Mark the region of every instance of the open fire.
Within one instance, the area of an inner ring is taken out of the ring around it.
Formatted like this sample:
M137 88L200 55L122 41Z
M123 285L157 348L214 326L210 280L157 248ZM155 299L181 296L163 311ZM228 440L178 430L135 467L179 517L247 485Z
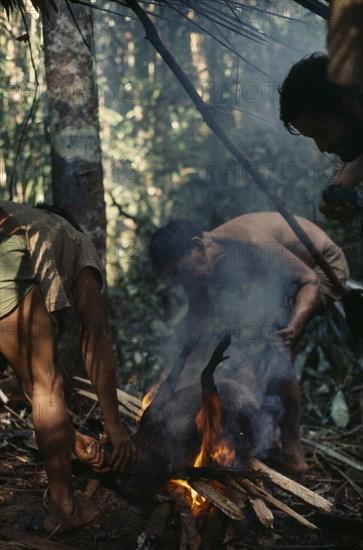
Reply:
M194 465L195 467L211 465L211 462L220 466L233 467L236 454L235 448L231 448L228 438L225 436L222 425L222 410L221 401L217 392L210 393L209 390L203 397L201 410L195 420L198 430L203 436L202 444L200 452L196 458Z
M139 423L145 411L150 405L160 385L162 380L160 378L160 381L153 385L149 391L143 396L140 410L139 411L137 416L137 420Z
M193 463L193 467L214 466L234 467L236 455L236 450L230 446L230 442L224 433L222 423L222 407L220 398L216 390L211 391L208 389L203 391L202 396L202 407L195 419L195 421L198 431L202 436L202 442L200 450ZM192 512L195 516L199 513L206 499L196 491L184 480L173 480L172 482L181 486L189 491L189 500Z
M259 412L255 406L251 414L250 407L243 408L245 398L251 399L250 393L245 391L243 385L224 380L218 382L218 390L214 381L214 370L225 358L224 353L230 343L230 337L226 336L217 346L201 375L201 384L175 390L183 366L190 352L190 346L184 348L167 378L156 394L154 387L144 399L144 408L149 402L149 408L144 412L139 430L135 437L135 442L139 443L139 461L129 476L121 481L124 494L134 494L143 490L149 491L170 480L170 472L181 472L180 479L173 480L180 488L175 499L190 507L190 517L210 512L212 504L233 520L243 520L245 503L249 502L263 525L269 528L273 527L273 515L265 502L272 504L287 513L304 525L315 528L310 522L268 493L261 485L254 482L255 478L261 478L262 474L295 494L304 490L309 504L317 498L315 494L308 493L294 482L269 469L257 460L250 458L251 441L254 436L249 433L251 415L254 419ZM155 461L152 475L148 469L151 461ZM324 501L322 505L327 511L330 505ZM143 471L149 471L149 475L145 476ZM177 421L168 422L170 418Z
M193 346L190 342L185 346L171 371L157 392L155 387L145 396L143 403L119 390L118 397L123 411L134 418L144 410L139 428L132 438L138 450L138 461L128 469L127 475L113 474L114 490L124 497L132 499L137 495L139 501L152 495L163 497L166 493L155 493L169 481L172 473L185 479L173 481L174 486L166 500L162 499L150 519L151 524L143 535L145 540L154 539L156 532L159 537L174 503L179 511L183 530L182 540L192 541L191 547L199 547L199 541L215 541L215 525L224 528L225 522L216 519L227 517L235 521L245 520L245 506L250 505L263 527L273 529L274 518L269 505L282 511L306 527L316 529L315 525L265 489L263 483L265 479L297 497L312 506L329 513L332 507L330 502L307 488L273 470L252 456L250 442L255 437L249 433L249 420L258 416L257 407L244 409L244 403L251 404L251 397L242 384L219 379L217 391L213 376L216 366L226 358L223 354L230 343L225 337L218 345L201 376L201 387L197 384L176 389L178 379ZM200 388L203 392L200 406ZM204 522L198 522L202 514ZM175 491L175 484L181 488ZM83 391L84 395L94 395Z

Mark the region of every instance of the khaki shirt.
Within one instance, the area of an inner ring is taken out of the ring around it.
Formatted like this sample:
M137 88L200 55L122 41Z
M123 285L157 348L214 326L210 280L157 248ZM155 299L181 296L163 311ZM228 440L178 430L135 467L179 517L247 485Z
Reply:
M25 234L27 245L44 302L47 310L51 312L71 306L72 300L72 288L80 272L86 267L91 267L96 270L101 287L103 283L102 268L94 245L89 237L77 230L65 219L46 210L38 209L28 205L23 205L8 201L0 201L0 207L12 218L17 222Z

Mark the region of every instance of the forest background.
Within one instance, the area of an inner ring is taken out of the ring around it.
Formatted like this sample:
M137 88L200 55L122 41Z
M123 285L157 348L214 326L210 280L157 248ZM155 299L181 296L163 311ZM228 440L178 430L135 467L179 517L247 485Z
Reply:
M96 69L107 216L107 259L108 305L111 335L119 365L119 380L126 390L141 394L158 379L180 347L177 328L183 323L187 309L184 293L173 281L156 275L149 264L148 245L153 231L172 218L189 218L207 231L239 214L274 209L245 169L236 162L207 127L179 84L144 36L143 27L131 12L110 2L98 2L97 6L110 11L93 10L95 65ZM215 107L214 112L224 128L248 155L256 170L260 170L294 212L316 222L345 250L353 278L363 279L361 238L353 232L358 228L348 228L327 221L318 211L321 189L329 183L336 168L332 157L320 154L308 140L288 134L279 120L277 88L294 62L312 51L325 51L326 21L297 5L288 1L262 2L251 0L238 14L246 23L258 29L260 38L252 40L223 28L223 39L229 49L216 42L221 31L203 16L203 1L200 15L186 9L178 12L156 2L148 6L162 38L191 79L205 102ZM0 84L1 106L0 155L0 198L9 200L9 181L13 182L14 200L25 203L52 202L50 148L41 19L30 3L24 13L0 14ZM296 366L301 385L314 377L321 400L311 405L314 416L327 424L333 401L344 399L342 392L347 376L353 377L362 370L361 345L350 336L338 310L312 321L302 340ZM71 103L88 90L65 85L62 91ZM223 22L223 9L219 6L213 17ZM203 22L210 35L192 25ZM247 340L259 336L257 331L246 333Z

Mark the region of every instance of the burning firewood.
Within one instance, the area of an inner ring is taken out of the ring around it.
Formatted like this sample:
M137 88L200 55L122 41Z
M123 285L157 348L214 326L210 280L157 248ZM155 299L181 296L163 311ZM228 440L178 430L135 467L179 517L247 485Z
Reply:
M332 508L332 504L326 499L293 480L272 469L257 459L250 458L248 464L252 470L262 473L271 481L277 485L293 494L313 506L323 511L330 512Z
M160 502L156 507L147 522L144 532L137 538L137 550L152 550L156 548L163 533L167 521L173 509L173 502L170 498L168 501Z
M196 523L196 518L192 516L191 510L186 498L185 493L180 486L173 489L172 493L179 513L182 526L182 537L180 548L188 548L191 550L198 550L201 542L201 538Z
M272 529L274 524L274 517L271 511L263 500L260 498L249 496L248 498L251 505L258 519L263 526L268 529Z
M185 473L180 473L180 479L184 479L193 480L201 478L214 479L221 481L225 481L227 477L240 477L250 479L258 479L263 478L263 473L259 471L252 471L247 469L235 468L225 468L215 466L203 466L199 467L191 466L186 468Z
M218 389L214 381L214 371L219 364L227 358L223 355L230 343L230 337L226 336L215 349L207 366L201 376L201 385L196 384L176 390L177 383L188 357L195 345L195 340L189 341L177 359L168 377L164 380L151 403L142 415L138 431L133 437L138 453L138 462L123 473L114 474L114 486L123 496L144 498L151 495L178 472L190 483L179 482L213 505L219 512L210 512L212 518L214 513L224 521L225 516L240 521L245 518L244 509L248 501L261 523L266 528L273 528L273 514L269 506L280 509L303 525L312 529L317 527L262 487L254 483L253 479L265 479L286 490L323 512L331 511L331 505L327 500L285 476L275 471L256 459L248 457L253 443L252 427L259 413L257 405L253 410L243 407L252 401L244 385L225 379L218 381ZM205 549L210 543L210 535L206 532L201 538L187 501L192 499L175 490L176 507L180 514L186 545L196 550L204 538ZM122 393L121 407L135 418L141 407L141 402L127 399ZM139 542L141 548L152 547L156 534L145 531ZM163 510L155 511L156 516L163 518L167 506L162 506ZM224 431L227 425L230 431L227 438Z
M212 550L215 546L217 540L222 538L227 524L228 519L219 509L212 506L209 511L205 524L202 531L202 538L201 543L198 550Z
M241 520L245 518L243 511L246 499L242 494L232 490L223 484L215 480L200 480L196 481L190 482L190 486L201 495L208 500L232 519Z
M258 486L249 480L239 480L238 482L235 480L230 480L231 485L236 488L239 485L245 491L250 494L255 498L260 498L268 502L277 508L283 511L303 525L312 529L317 529L317 527L295 511L285 504L271 495L263 488Z

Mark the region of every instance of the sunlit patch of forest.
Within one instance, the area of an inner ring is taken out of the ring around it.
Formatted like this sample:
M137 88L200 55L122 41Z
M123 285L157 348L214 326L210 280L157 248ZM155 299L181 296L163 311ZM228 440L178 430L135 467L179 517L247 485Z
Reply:
M159 376L180 347L177 328L182 326L187 307L183 292L174 282L153 272L148 255L148 245L152 232L171 218L188 218L208 230L238 215L254 211L271 210L272 206L243 167L236 162L207 127L183 90L149 42L145 41L143 28L133 15L120 7L116 14L114 3L97 4L110 12L94 10L94 42L108 228L107 257L108 298L111 334L120 367L119 380L128 390L143 393ZM362 279L361 240L354 232L357 228L343 227L327 221L318 211L320 191L330 180L336 168L331 158L321 154L304 138L290 136L279 122L277 89L292 64L304 55L325 48L325 24L320 18L292 3L283 11L279 2L267 10L245 9L242 17L259 31L258 39L237 34L210 21L202 21L210 36L197 26L195 12L185 10L177 13L151 3L149 9L154 15L161 36L224 128L248 155L256 170L261 171L296 214L303 215L325 229L346 252L353 278ZM30 4L25 13L15 12L8 18L1 14L0 55L0 76L2 120L0 135L0 197L8 200L12 188L15 201L35 204L39 201L52 203L49 133L47 123L47 100L40 17ZM321 395L321 405L310 404L312 415L326 420L333 400L347 376L361 371L360 346L349 334L339 311L334 307L330 313L311 322L300 344L297 367L303 385L306 373L314 376ZM70 102L87 93L87 89L65 82L59 94ZM213 37L222 40L228 48L216 42ZM223 11L214 15L223 21ZM321 386L320 376L324 373L325 383Z

